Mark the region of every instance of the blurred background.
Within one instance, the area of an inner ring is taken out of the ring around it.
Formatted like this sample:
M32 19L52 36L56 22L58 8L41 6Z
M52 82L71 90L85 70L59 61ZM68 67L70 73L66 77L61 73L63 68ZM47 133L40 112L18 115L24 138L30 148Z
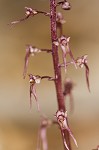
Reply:
M29 109L29 88L28 75L24 81L22 74L23 74L24 59L26 44L30 44L38 47L39 48L51 48L50 29L50 23L49 18L42 15L38 15L12 27L7 24L11 22L24 17L25 10L24 9L25 6L38 9L39 10L49 11L49 1L45 0L0 0L0 150L32 150L36 149L37 137L38 132L40 115L38 114L35 102L33 98L32 110ZM74 109L73 113L70 113L70 107L69 98L67 98L66 104L67 106L69 123L72 131L77 140L79 148L77 148L72 141L73 150L90 150L97 147L99 143L99 86L99 20L99 0L85 0L81 1L77 0L69 0L73 8L69 11L62 11L59 6L58 11L62 12L66 22L63 27L64 35L71 37L70 46L75 58L76 58L85 54L88 54L88 64L90 68L90 81L91 93L89 93L86 84L85 73L85 69L79 69L75 70L74 66L68 67L67 73L68 74L64 75L64 70L62 70L62 73L65 78L70 77L76 85L73 90L74 104ZM53 119L54 115L57 110L57 105L55 91L53 83L45 80L40 83L37 87L37 92L41 109L48 118ZM48 54L44 53L40 53L34 57L31 57L29 61L28 73L53 76L52 57ZM56 126L52 126L54 127L48 128L48 140L49 150L57 149L58 150L63 149L63 147L59 130Z

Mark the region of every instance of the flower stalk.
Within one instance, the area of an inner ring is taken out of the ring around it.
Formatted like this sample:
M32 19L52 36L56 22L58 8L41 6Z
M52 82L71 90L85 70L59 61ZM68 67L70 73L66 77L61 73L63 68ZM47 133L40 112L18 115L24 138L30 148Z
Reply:
M59 66L59 59L58 52L58 48L54 43L54 41L57 41L57 30L56 26L57 28L56 19L56 4L55 2L57 1L53 0L50 0L50 18L51 28L51 32L52 48L52 56L53 60L54 72L56 80L55 79L55 84L57 97L58 109L61 110L66 111L64 98L63 94L62 85L61 68ZM67 145L69 149L70 150L72 150L71 147L69 134L67 130L64 130L64 136L67 143ZM65 147L64 145L64 149L67 150L69 150Z

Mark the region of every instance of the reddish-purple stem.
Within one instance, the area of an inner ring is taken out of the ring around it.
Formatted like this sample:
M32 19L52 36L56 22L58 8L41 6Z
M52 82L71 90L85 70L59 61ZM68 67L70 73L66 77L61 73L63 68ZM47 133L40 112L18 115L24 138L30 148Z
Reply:
M51 32L52 48L52 56L53 60L54 72L56 80L55 79L55 84L57 97L58 109L61 110L66 111L64 98L63 94L62 85L61 70L61 68L59 67L59 63L58 48L59 47L54 44L54 41L57 41L57 30L56 25L57 27L56 22L56 0L50 0L50 16L51 28ZM67 130L64 131L64 136L66 140L69 150L72 150L71 147L70 141L69 134ZM64 149L67 150L67 149L64 145Z

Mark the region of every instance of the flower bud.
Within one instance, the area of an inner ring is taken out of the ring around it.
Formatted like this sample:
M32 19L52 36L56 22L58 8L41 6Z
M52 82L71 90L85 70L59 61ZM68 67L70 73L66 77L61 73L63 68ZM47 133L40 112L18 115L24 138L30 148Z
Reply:
M65 1L62 5L62 9L66 10L70 10L71 7L69 2Z

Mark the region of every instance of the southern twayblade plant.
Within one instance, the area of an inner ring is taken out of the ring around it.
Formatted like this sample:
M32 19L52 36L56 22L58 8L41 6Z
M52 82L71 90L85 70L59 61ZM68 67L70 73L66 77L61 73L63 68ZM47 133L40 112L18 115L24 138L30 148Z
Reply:
M76 59L74 57L71 50L69 45L70 41L70 37L67 37L63 35L62 26L65 22L61 13L59 11L57 14L57 9L60 5L63 10L70 10L71 6L69 2L67 0L63 0L58 2L55 0L49 0L50 4L50 11L48 12L36 10L29 7L25 7L26 11L25 12L25 17L24 17L21 19L11 22L10 25L13 25L24 21L31 17L35 16L39 14L42 14L49 17L50 21L51 41L52 48L50 49L40 49L36 47L29 45L27 45L25 59L23 75L24 79L27 73L27 69L30 55L36 56L34 55L43 51L50 52L51 56L52 54L54 73L54 77L50 77L49 75L42 76L38 75L29 74L30 90L30 107L32 103L32 95L33 95L35 100L36 100L38 112L39 110L41 113L38 98L36 92L36 85L40 83L42 79L47 79L50 81L54 81L56 92L57 98L58 110L54 112L56 112L56 116L57 124L59 125L62 137L64 148L66 150L72 150L70 139L70 135L71 136L73 140L77 147L78 147L76 140L73 135L70 128L68 123L67 110L65 104L65 96L69 95L70 97L71 95L72 87L73 87L72 83L69 82L69 84L66 83L64 90L64 92L62 88L62 79L61 68L64 67L65 69L65 73L67 70L67 66L70 66L68 65L73 64L77 69L77 66L81 68L85 67L86 73L86 80L89 91L90 91L89 80L89 68L87 64L87 55L85 55ZM46 132L47 127L53 124L52 120L50 123L48 119L44 119L41 123L40 128L40 137L42 142L43 148L43 150L48 150ZM63 64L60 63L58 49L59 51L59 45L63 53L62 54ZM69 54L71 59L71 61L69 62L67 62L67 54ZM57 31L58 27L60 31L60 35L58 38Z

